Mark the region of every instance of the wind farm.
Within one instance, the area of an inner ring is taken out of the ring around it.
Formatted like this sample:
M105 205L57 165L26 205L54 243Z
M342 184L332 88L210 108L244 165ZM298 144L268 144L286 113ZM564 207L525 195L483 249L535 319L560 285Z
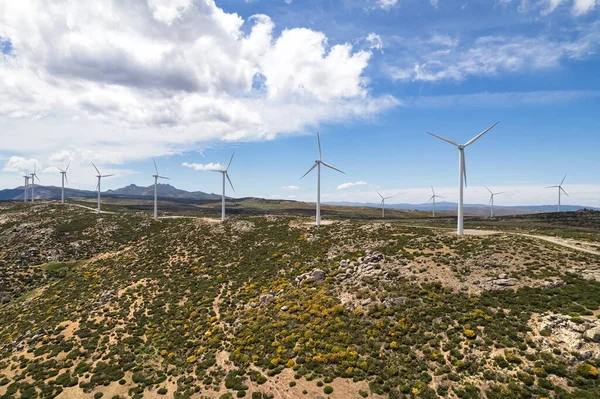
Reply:
M600 399L600 100L600 4L599 0L489 1L236 1L214 0L72 1L18 0L0 5L0 399Z

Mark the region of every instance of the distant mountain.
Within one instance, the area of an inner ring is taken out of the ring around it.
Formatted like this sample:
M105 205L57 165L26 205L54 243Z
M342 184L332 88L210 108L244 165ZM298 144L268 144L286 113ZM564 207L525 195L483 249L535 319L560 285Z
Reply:
M157 192L159 198L185 199L192 200L218 200L222 196L215 194L211 194L199 191L191 192L178 189L168 184L158 184ZM154 186L142 187L132 184L128 186L114 190L109 190L101 194L110 197L133 198L152 198L154 195ZM35 199L59 199L61 196L61 187L35 185ZM8 189L0 190L0 201L13 200L23 200L24 191L23 186L12 189ZM94 191L65 188L65 197L72 198L85 198L94 197L98 194Z
M552 212L557 210L556 205L510 206L500 206L496 205L493 210L497 216L518 215L523 214ZM428 203L414 204L402 203L400 204L386 204L386 208L406 210L432 211L432 204ZM490 211L489 205L483 204L464 204L464 208L465 214L475 216L484 216L488 215ZM457 209L457 203L449 202L436 202L436 211L441 211L451 213L456 213ZM380 203L337 202L326 202L330 205L347 206L354 206L359 207L364 206L380 208ZM600 210L600 209L587 206L573 205L561 205L561 211L577 211L583 209L587 209Z

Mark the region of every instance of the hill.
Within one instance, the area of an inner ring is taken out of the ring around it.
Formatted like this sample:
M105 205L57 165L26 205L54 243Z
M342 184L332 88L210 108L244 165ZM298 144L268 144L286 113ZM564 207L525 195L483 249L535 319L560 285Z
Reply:
M599 396L600 322L596 316L600 303L600 252L595 254L508 231L485 232L459 237L437 226L414 227L415 220L403 221L342 220L316 228L307 217L285 214L241 214L222 224L202 216L182 216L151 220L149 214L110 204L110 214L99 215L81 206L41 202L33 204L0 203L0 398L172 397L177 398L369 397L378 398L591 398ZM597 217L594 212L564 219L562 229L599 234L600 230L587 222ZM586 245L600 245L590 234Z

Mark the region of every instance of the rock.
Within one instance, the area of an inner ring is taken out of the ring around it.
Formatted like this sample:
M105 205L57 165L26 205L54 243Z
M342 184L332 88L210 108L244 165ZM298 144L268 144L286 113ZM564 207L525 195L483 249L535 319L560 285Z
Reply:
M345 271L346 274L351 274L355 271L351 268L347 268Z
M257 308L258 305L254 302L250 302L249 306L252 308Z
M313 282L318 282L324 280L326 275L324 271L320 269L315 269L310 272L305 273L297 277L296 276L295 282L296 281L298 285L301 284L306 281Z
M584 337L595 342L600 342L600 327L595 327L593 328L588 330L584 332Z
M260 304L266 304L271 301L271 300L273 297L273 295L269 294L264 294L259 297Z
M347 260L343 260L339 262L341 263L339 264L341 268L344 268L348 266L348 262Z
M507 278L502 278L494 281L494 284L501 286L513 286L517 284L517 282L515 279Z
M501 279L507 279L508 277L509 276L505 273L503 273L499 275L498 278Z
M286 311L290 308L286 305L283 306L279 309L282 311Z
M389 304L394 306L403 305L406 303L407 299L406 297L398 297L394 298L390 298L385 301L385 303Z

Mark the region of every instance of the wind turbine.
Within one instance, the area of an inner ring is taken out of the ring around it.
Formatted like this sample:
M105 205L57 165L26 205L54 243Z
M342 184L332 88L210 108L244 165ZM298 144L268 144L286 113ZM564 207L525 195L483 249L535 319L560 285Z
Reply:
M464 180L464 185L467 185L465 158L464 149L473 143L499 123L498 121L476 136L463 145L435 134L427 132L431 135L447 142L457 147L459 151L459 186L457 228L457 234L462 236L463 232L463 178Z
M24 186L24 202L28 201L27 200L27 195L29 183L29 180L30 178L28 170L26 169L24 177L25 181Z
M31 202L34 202L35 194L34 196L35 180L37 178L39 182L40 180L36 173L36 165L34 162L34 172L30 174L31 176Z
M235 154L235 152L234 152L226 168L221 170L213 170L213 172L218 172L222 174L222 213L221 221L224 222L225 220L225 203L226 199L225 194L225 185L226 187L225 181L226 177L229 182L233 191L235 192L235 190L228 174L228 170Z
M61 204L64 204L64 193L65 179L67 182L68 185L68 180L66 174L68 169L70 165L70 162L65 169L58 168L61 174L62 181L61 190Z
M103 177L107 177L114 176L114 174L105 175L101 175L100 172L93 162L92 163L98 174L97 176L98 180L97 187L97 213L100 214L101 212L101 205L100 201L101 191L101 178Z
M491 206L491 215L490 217L494 218L494 196L497 195L504 194L504 192L493 193L487 186L485 186L488 191L489 191L491 195L489 203Z
M377 192L381 198L382 212L382 218L384 218L385 212L385 200L388 199L393 198L392 196L388 197L383 197L377 190Z
M160 176L158 172L157 166L155 161L153 157L154 167L155 165L156 174L154 175L153 176L155 180L154 187L154 219L158 219L157 206L157 190L158 180L159 178L164 179L169 179L168 177Z
M566 178L567 174L566 173L559 185L558 185L546 187L547 188L558 188L558 212L560 212L561 200L561 191L565 193L568 197L569 196L567 192L562 188L562 184L563 184Z
M319 133L317 131L318 141L319 159L315 161L314 165L300 178L302 179L316 167L317 167L317 192L316 215L316 226L320 225L320 221L321 217L320 212L320 188L321 164L329 168L337 171L344 174L346 173L328 164L322 160L322 155L320 139Z
M435 203L436 198L444 198L444 197L436 195L434 190L433 187L432 185L431 187L433 196L428 200L428 203L432 201L433 206L433 210L432 217L435 217L435 207L436 201Z

